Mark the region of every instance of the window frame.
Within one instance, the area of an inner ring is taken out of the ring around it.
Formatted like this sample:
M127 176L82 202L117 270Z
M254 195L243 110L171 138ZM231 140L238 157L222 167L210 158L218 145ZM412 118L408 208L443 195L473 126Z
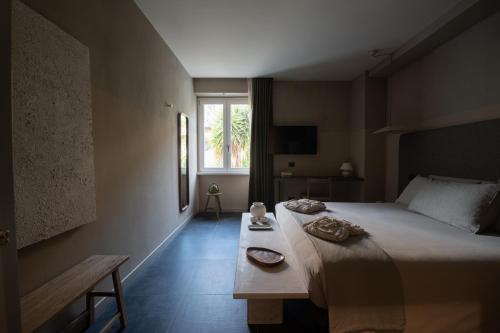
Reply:
M231 154L230 150L231 134L231 104L245 104L249 105L249 101L247 97L232 97L216 98L207 97L203 98L198 98L198 175L249 175L249 168L231 168ZM223 122L224 134L223 143L224 147L223 164L223 168L208 168L204 167L204 104L223 104Z

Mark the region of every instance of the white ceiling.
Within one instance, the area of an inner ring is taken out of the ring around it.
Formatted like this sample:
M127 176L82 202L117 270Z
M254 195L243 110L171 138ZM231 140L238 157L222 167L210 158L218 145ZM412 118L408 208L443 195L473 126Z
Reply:
M351 79L374 66L381 59L373 59L366 52L371 49L395 49L453 7L459 0L134 0L193 77L248 77L271 76L277 79L306 80L338 80Z

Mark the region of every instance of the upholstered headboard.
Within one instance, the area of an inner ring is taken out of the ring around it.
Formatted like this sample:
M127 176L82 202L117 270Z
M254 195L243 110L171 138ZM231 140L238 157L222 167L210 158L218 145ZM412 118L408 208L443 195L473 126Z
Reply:
M425 176L432 174L454 177L490 180L500 180L500 119L486 121L437 129L427 130L413 133L403 134L400 139L399 152L399 193L406 186L411 178L418 174Z

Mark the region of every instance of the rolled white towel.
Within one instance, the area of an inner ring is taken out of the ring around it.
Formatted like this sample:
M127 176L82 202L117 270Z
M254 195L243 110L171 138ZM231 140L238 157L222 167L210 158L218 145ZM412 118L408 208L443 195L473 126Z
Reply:
M334 217L323 216L311 221L304 224L303 227L306 232L312 235L322 239L334 242L342 242L350 237L359 235L363 235L367 233L363 228L357 225L352 224L344 220L335 219Z
M293 199L284 203L284 207L290 210L302 213L308 214L312 214L326 210L326 205L322 202L314 200L306 199Z

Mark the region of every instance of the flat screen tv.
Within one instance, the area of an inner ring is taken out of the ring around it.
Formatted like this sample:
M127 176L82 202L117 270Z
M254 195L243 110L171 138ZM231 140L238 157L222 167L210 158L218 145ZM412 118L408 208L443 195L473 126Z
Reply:
M317 126L275 126L272 133L273 149L274 154L279 154L286 155L290 154L303 155L312 155L317 154Z

